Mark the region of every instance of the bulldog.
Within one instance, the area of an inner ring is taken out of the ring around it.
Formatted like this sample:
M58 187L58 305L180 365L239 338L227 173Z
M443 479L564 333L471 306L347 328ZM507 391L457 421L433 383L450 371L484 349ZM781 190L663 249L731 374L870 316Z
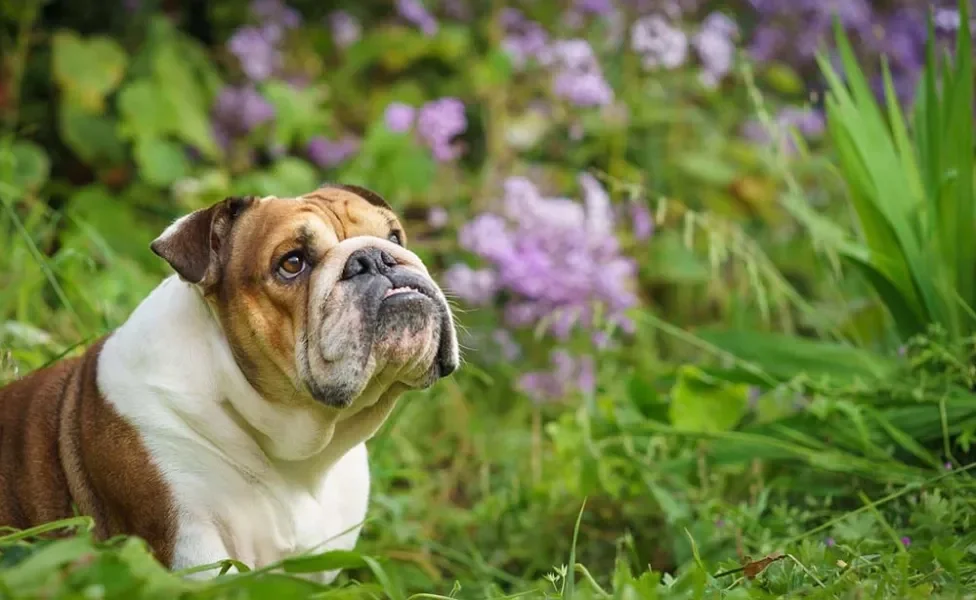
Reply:
M90 346L84 354L36 371L0 389L0 525L24 528L79 514L92 516L99 539L124 534L143 537L161 563L175 571L232 558L257 568L299 553L354 548L367 512L370 479L365 442L379 430L403 392L429 387L458 368L459 354L452 313L444 295L416 254L407 249L403 226L383 198L358 186L331 184L298 198L233 197L175 220L150 246L175 271L146 297L121 326ZM319 578L328 584L339 574L332 570Z

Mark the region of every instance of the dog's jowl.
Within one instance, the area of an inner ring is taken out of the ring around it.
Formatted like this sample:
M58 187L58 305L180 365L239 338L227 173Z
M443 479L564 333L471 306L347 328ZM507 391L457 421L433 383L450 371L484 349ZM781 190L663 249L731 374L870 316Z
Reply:
M404 391L428 387L458 368L458 349L451 311L441 291L419 258L410 250L399 219L378 195L356 186L329 185L297 198L260 197L232 198L182 217L160 234L150 248L176 271L143 300L123 325L89 347L87 352L16 380L0 391L0 525L24 528L79 514L93 516L99 537L127 534L145 538L163 563L175 570L233 558L257 568L299 552L353 548L366 515L370 482L365 442L376 432ZM336 571L321 576L331 582Z

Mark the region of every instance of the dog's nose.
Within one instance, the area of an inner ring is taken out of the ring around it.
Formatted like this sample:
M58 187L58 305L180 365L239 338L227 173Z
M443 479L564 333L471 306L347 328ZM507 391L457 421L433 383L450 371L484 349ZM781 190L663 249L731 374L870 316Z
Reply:
M378 275L387 273L399 263L388 253L375 247L357 249L348 258L342 273L341 280L347 280L362 275Z

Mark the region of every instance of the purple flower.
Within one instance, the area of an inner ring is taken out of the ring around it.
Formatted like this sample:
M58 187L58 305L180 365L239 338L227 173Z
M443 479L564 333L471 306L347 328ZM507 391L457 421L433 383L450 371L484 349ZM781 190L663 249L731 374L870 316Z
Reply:
M416 26L427 36L432 36L438 31L438 24L436 20L428 11L420 0L397 0L396 7L397 11L402 18Z
M910 546L912 542L911 538L907 536L903 536L900 540L901 544L906 548Z
M495 274L498 287L508 295L503 314L508 325L515 327L539 326L559 339L565 339L577 328L597 329L597 314L603 314L607 323L629 329L632 325L625 312L638 303L631 284L636 273L636 263L620 254L620 246L613 231L613 214L605 191L593 177L584 174L579 181L584 193L584 204L565 198L545 198L532 182L522 177L510 177L504 184L504 193L499 212L479 214L459 231L459 245L485 260Z
M388 129L397 133L403 133L409 131L413 126L416 110L412 107L406 104L397 102L393 102L387 106L384 115L384 121Z
M543 63L554 68L553 93L576 105L585 107L606 105L613 101L613 91L604 78L602 71L591 46L586 40L580 39L559 40L544 51L540 58Z
M227 44L228 50L236 56L245 75L252 81L263 81L271 77L274 72L280 67L281 57L277 49L278 37L274 29L269 29L250 26L240 28L232 35Z
M496 329L491 336L492 340L502 353L503 358L509 361L515 361L521 354L521 348L513 338L510 332L504 329Z
M437 161L446 162L456 159L461 153L460 149L452 143L453 138L463 133L467 128L467 123L464 104L457 98L445 97L427 103L420 108L417 118L417 131L419 136L430 149Z
M726 16L720 13L711 13L704 21L699 31L694 37L692 42L698 54L704 69L700 78L703 84L709 87L714 87L731 71L735 53L735 47L733 40L738 31L736 24Z
M518 381L517 387L534 401L538 403L560 400L576 391L586 394L592 394L595 389L595 368L592 356L574 357L564 350L555 350L550 355L551 370L525 373Z
M284 28L294 28L299 26L301 22L300 14L294 9L288 6L280 0L253 0L250 6L251 12L260 19L265 22L274 24Z
M245 135L260 125L272 120L276 114L274 108L251 84L238 87L228 86L222 89L218 96L212 109L213 123L218 140L225 146L232 140Z
M585 107L606 105L613 101L613 91L600 73L588 73L576 74L564 71L556 75L553 88L555 94L566 99L577 106Z
M361 38L362 29L360 23L351 15L347 11L339 10L329 14L329 23L334 41L338 47L343 48L349 47Z
M953 466L951 462L947 461L943 465L946 470L952 470Z
M312 162L322 168L329 168L338 165L357 153L361 144L360 140L352 136L347 136L335 141L319 136L313 138L307 143L306 152Z
M519 10L511 7L507 7L501 11L501 23L506 35L501 44L503 49L511 58L515 66L520 68L525 66L529 60L538 59L546 50L549 39L545 28L537 22L528 20Z
M659 15L651 15L637 20L631 28L631 47L635 53L641 55L644 67L648 69L663 67L667 69L673 69L680 66L685 62L688 52L688 40L686 34L678 28L671 26L665 18Z
M428 212L427 221L430 226L435 229L441 229L447 225L449 221L449 215L447 210L443 207L439 206L434 206Z
M484 306L491 302L497 290L497 276L491 269L474 269L462 263L457 263L445 271L443 275L444 284L450 293L475 306Z
M833 537L827 537L824 542L827 547L831 547L835 546L836 543Z
M644 202L633 202L630 206L630 218L632 230L635 238L640 241L644 241L648 239L653 235L655 227L654 219L649 207Z
M605 16L614 10L614 6L612 0L575 0L574 8L582 13L586 13Z

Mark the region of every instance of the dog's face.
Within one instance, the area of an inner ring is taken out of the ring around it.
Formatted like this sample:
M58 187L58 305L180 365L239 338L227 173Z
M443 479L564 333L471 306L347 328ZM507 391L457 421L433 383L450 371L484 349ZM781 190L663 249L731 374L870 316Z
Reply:
M178 219L151 245L154 252L168 261L181 278L200 287L221 324L239 366L253 386L269 401L291 403L314 401L338 409L349 407L370 384L424 388L458 368L458 349L451 311L442 292L418 257L406 248L406 236L398 219L386 203L370 191L354 186L325 186L300 198L232 198Z

